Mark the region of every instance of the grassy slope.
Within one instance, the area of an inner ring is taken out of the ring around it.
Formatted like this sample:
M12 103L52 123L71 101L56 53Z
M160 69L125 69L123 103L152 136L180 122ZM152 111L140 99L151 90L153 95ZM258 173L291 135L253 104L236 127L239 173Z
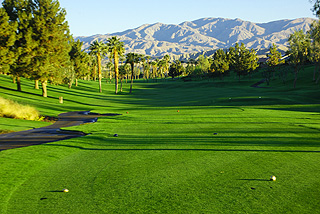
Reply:
M133 95L128 95L127 91L117 96L113 95L113 85L104 85L104 94L97 94L97 83L80 82L79 88L69 90L61 86L49 87L49 99L42 98L39 91L32 90L32 82L23 81L24 93L14 92L15 86L4 76L0 76L0 93L6 98L10 98L37 107L42 114L53 116L66 111L91 110L101 113L123 113L117 117L100 118L97 123L72 128L93 134L85 137L35 146L4 151L0 152L1 175L0 186L0 212L7 213L183 213L245 213L310 213L320 209L318 201L320 172L319 168L320 156L319 140L320 134L320 122L319 87L301 79L296 90L291 89L291 82L284 86L276 81L271 83L272 88L253 88L247 87L261 78L243 80L240 84L231 78L223 82L195 82L137 83ZM11 129L10 126L17 125L13 130L24 129L43 125L43 123L11 120L0 118L0 129ZM277 182L267 181L272 174L277 176ZM58 96L63 96L65 103L61 105L58 101ZM307 68L306 76L311 77L312 68ZM59 192L64 188L69 188L69 193ZM119 138L112 137L116 132Z

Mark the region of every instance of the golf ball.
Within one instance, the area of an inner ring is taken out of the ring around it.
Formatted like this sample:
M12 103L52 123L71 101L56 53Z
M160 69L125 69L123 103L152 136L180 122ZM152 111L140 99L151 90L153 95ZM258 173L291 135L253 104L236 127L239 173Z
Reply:
M270 180L275 181L276 181L276 177L275 176L271 176Z
M67 189L63 189L63 192L69 192L69 190Z

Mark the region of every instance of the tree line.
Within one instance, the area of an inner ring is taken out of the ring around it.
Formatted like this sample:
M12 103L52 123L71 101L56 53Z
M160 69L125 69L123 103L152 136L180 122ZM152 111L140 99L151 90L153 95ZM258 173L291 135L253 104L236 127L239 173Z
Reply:
M41 82L43 96L47 98L47 84L58 84L67 83L71 89L73 83L77 84L79 78L90 80L98 78L99 84L99 92L102 92L102 86L103 70L109 70L109 75L104 74L107 81L115 80L115 94L119 92L119 78L121 83L120 90L122 92L122 81L131 78L130 93L133 89L133 79L142 78L147 81L151 79L155 81L169 77L174 78L183 75L201 78L205 76L211 78L218 77L222 79L233 70L239 79L243 76L249 75L259 67L257 52L253 49L246 48L244 44L238 44L226 50L218 49L212 57L200 56L197 60L191 59L185 62L177 61L171 62L170 56L166 55L159 59L153 59L149 56L135 53L125 53L124 44L118 37L111 37L104 42L95 40L86 51L82 49L83 43L79 41L74 41L69 29L66 19L66 11L61 7L58 0L4 0L0 9L0 73L12 75L17 85L17 90L22 91L20 77L32 79L35 83L35 88L38 89ZM295 88L299 72L307 61L316 63L313 80L318 83L320 79L320 25L318 20L311 25L311 30L306 33L299 31L294 32L288 39L289 47L287 54L288 58L287 62L293 66L295 75L294 84ZM267 62L268 67L263 73L269 85L271 76L275 74L280 65L285 63L276 45L271 45ZM320 2L315 0L313 10L316 16L320 17L319 8ZM107 55L108 61L103 69L102 63ZM319 73L318 79L315 74Z

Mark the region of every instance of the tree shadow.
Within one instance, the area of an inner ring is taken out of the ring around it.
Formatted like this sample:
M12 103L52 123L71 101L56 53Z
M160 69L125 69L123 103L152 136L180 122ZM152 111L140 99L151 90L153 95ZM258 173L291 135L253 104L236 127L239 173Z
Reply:
M283 153L320 153L320 151L300 150L276 150L272 149L268 150L250 149L216 149L202 148L204 149L198 148L200 149L194 148L87 148L80 146L69 145L53 144L45 144L45 146L56 146L61 147L74 148L83 150L94 151L189 151L210 152L262 152Z
M271 180L269 179L238 179L236 180L245 181L264 181L267 182L265 181L269 182Z

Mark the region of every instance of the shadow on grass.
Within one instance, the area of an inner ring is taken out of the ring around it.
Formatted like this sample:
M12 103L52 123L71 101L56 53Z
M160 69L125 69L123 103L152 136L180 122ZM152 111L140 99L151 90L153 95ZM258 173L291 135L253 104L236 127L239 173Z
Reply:
M93 107L108 107L110 106L106 106L105 103L101 104L102 105L96 104L91 103L93 102L83 102L77 101L73 99L72 100L65 97L64 98L64 102L68 102L73 103L84 106L82 107L80 107L76 110L81 109L87 109ZM23 92L18 92L22 94L20 95L14 94L6 92L1 92L4 94L10 95L11 96L13 95L22 99L30 99L30 96L33 96L33 100L36 97L41 99L42 97L43 99L42 95L25 91L21 91ZM81 93L81 97L84 97L96 99L100 99L104 101L108 100L105 98L98 98L94 95L90 96L85 96L82 94ZM77 94L76 92L72 93L64 91L62 92L60 91L62 94L68 94L71 96L77 96ZM17 90L0 86L0 89L3 89L8 91L17 92ZM57 100L58 100L58 97L50 96L46 97ZM52 91L59 92L57 89L49 89ZM44 100L39 100L40 102Z
M236 180L245 181L265 181L270 182L270 180L268 179L238 179Z
M249 149L210 149L206 148L202 149L188 148L135 148L106 148L87 148L79 146L68 145L54 144L45 144L45 146L54 146L72 148L91 151L190 151L211 152L276 152L297 153L320 153L320 151L300 150L272 150L274 149L269 150Z

